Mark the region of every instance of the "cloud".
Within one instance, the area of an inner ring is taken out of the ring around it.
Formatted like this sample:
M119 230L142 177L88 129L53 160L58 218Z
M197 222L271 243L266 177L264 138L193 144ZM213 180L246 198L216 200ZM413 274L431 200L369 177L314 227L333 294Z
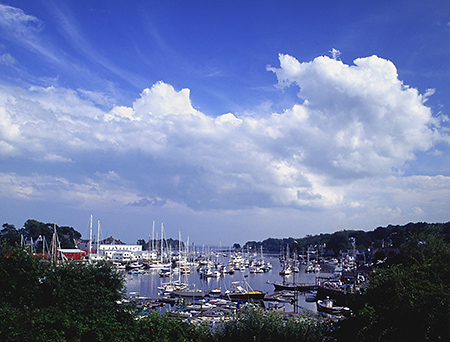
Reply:
M15 65L17 61L16 61L14 57L12 57L9 53L5 53L0 56L0 64L6 65L7 66L11 66Z
M65 163L69 163L74 162L69 158L65 157L55 154L46 154L48 155L44 155L42 159L35 159L33 160L44 162L52 162L59 163L61 162Z
M38 32L43 29L43 24L40 20L33 16L27 14L22 10L18 8L13 7L6 5L0 4L0 26L5 32L8 31L10 35L22 36L24 37L33 31Z
M298 103L282 112L261 116L256 115L239 117L232 113L219 114L215 117L208 116L192 107L189 89L176 90L173 86L161 81L144 90L131 106L117 105L105 111L106 99L100 94L54 87L21 89L0 88L0 156L14 155L24 163L34 160L70 161L77 174L66 168L63 183L55 182L54 186L68 183L65 191L74 191L77 201L111 197L115 203L133 206L161 205L176 203L196 210L287 207L313 209L349 207L353 210L364 210L370 200L355 196L352 185L365 180L399 177L406 162L415 159L418 152L426 151L446 138L425 102L431 92L422 95L415 89L403 84L393 63L376 56L356 59L353 66L328 57L319 57L309 62L301 63L292 56L280 55L280 68L268 67L278 78L278 87L296 86L300 88ZM101 179L99 183L89 181L94 175ZM21 188L36 190L27 182ZM394 207L390 213L399 213Z
M86 179L82 182L74 182L61 176L55 176L33 173L25 176L15 173L6 173L0 172L0 197L12 200L18 200L37 201L45 203L63 203L71 207L77 207L91 210L94 209L107 208L112 209L126 206L129 202L136 202L141 199L132 191L121 185L115 186L101 182L96 182L90 179Z
M50 60L52 63L57 62L59 63L59 59L57 55L53 50L47 41L40 36L45 27L44 22L34 16L27 14L21 9L6 5L0 4L0 33L4 39L20 45L33 52L37 52Z
M159 207L165 206L163 205L166 204L166 200L154 199L143 198L136 202L130 203L128 204L131 206L144 207L148 206Z
M327 170L334 177L343 178L348 177L355 178L390 174L392 169L400 167L408 160L414 159L415 152L429 150L437 138L434 121L430 109L424 105L425 97L419 94L417 90L404 85L398 78L396 69L393 63L376 56L356 59L351 67L343 62L325 57L319 57L310 62L301 63L289 55L280 55L280 68L267 68L276 74L280 87L295 85L300 87L299 97L305 100L303 107L308 114L308 121L302 125L303 136L312 142L313 148L308 148L310 155L305 156L309 165L316 164L323 171Z

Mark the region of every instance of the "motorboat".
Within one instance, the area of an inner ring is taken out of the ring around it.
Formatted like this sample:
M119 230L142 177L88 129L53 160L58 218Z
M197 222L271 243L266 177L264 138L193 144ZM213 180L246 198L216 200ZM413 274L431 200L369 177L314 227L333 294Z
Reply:
M263 300L265 296L265 292L259 290L255 290L251 289L247 282L233 282L230 290L225 291L224 297L231 300L245 301L258 300Z
M321 300L317 300L316 305L317 305L317 309L318 311L330 314L337 315L345 315L350 313L352 311L347 307L335 305L335 300L327 297L326 299Z

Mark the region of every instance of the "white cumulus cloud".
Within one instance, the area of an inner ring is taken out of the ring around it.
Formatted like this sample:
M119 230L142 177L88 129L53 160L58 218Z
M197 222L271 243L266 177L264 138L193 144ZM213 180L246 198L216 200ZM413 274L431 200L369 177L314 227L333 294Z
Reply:
M424 102L431 92L424 95L402 83L392 62L375 56L356 59L353 65L347 65L336 58L322 57L303 63L288 55L280 55L280 68L268 67L277 75L279 87L298 86L300 102L280 113L258 117L257 112L250 117L227 113L211 117L195 109L191 102L189 89L185 88L178 91L170 84L159 82L144 90L131 106L116 105L107 112L100 107L104 105L101 94L53 87L21 89L0 88L0 157L15 154L25 162L32 160L48 160L67 163L77 171L75 176L68 167L63 178L69 182L79 182L80 176L89 179L95 175L108 175L100 186L127 191L127 203L148 203L149 199L159 198L158 203L179 203L195 209L258 207L334 207L365 208L365 198L351 198L351 185L359 180L391 177L419 152L429 150L438 141L446 139L439 131L439 123ZM76 187L63 186L66 192L70 189L86 190L86 199L93 198L91 189L82 182ZM394 215L403 213L386 205L379 210ZM105 190L101 196L116 196ZM30 189L32 182L27 182L23 189Z

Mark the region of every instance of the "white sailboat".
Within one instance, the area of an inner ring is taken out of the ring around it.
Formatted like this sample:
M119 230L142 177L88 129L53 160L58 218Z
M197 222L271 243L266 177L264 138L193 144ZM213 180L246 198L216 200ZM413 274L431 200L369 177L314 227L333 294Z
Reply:
M171 267L171 263L164 260L164 227L162 222L161 224L161 229L160 248L160 259L149 263L149 268L152 269L156 269L169 268Z

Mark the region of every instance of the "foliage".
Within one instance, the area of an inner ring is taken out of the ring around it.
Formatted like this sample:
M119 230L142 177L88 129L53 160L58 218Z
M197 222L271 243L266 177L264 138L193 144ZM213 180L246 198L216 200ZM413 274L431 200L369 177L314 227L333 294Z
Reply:
M143 246L142 247L142 250L147 250L148 248L148 243L143 239L138 239L136 244L139 245Z
M450 239L450 222L430 224L423 222L417 223L409 223L405 225L389 225L386 227L378 227L372 231L367 232L359 230L344 230L336 232L332 234L327 233L316 235L308 235L302 238L285 238L281 239L273 238L269 238L261 242L253 241L248 241L243 248L250 248L254 250L259 250L261 244L266 252L278 253L287 250L288 245L291 252L296 251L305 253L308 247L312 246L322 250L323 253L338 255L339 250L352 248L350 237L356 239L356 249L380 248L384 245L386 247L398 248L405 243L409 234L413 234L437 227L441 229L443 235Z
M362 298L364 302L361 306L353 323L344 329L346 334L350 334L352 330L357 331L357 338L361 341L436 341L446 339L450 332L450 266L448 262L450 255L450 245L442 228L430 227L426 232L407 234L402 251L385 266L376 270L370 277L370 283L366 293ZM342 340L348 340L348 335Z
M19 248L13 249L5 247L0 258L0 288L4 289L0 293L0 341L77 341L89 340L98 341L121 341L125 335L129 335L129 326L133 327L134 321L127 307L117 302L123 298L123 278L108 263L90 264L84 264L76 263L57 265L39 260Z
M179 249L181 246L181 249L185 248L185 245L183 241L179 241L178 239L166 238L168 239L164 239L164 248L169 248L174 251ZM143 239L138 239L137 241L137 245L142 245L143 250L147 250L150 243L150 245L160 246L161 240L151 239L147 242Z
M279 342L286 341L322 341L326 333L326 327L324 323L314 318L305 316L294 316L286 317L274 311L268 311L256 306L250 305L238 311L236 315L231 317L231 319L216 327L214 338L216 342L229 341L238 342L255 341L259 342L270 341L275 341Z
M45 223L30 219L25 222L23 228L17 230L15 226L5 223L1 232L0 236L2 243L11 246L20 243L21 239L21 236L28 241L33 241L38 252L42 251L43 247L43 242L38 241L39 236L46 240L48 245L52 240L53 233L56 228L61 248L75 248L75 240L81 239L81 234L72 227L64 226L60 227L52 223Z
M212 331L208 326L191 324L182 320L181 317L169 317L168 313L161 315L156 311L152 311L148 316L143 316L137 321L136 336L136 342L153 341L158 342L181 341L187 342L190 341L211 341L212 337Z
M17 245L15 244L20 244L21 239L20 234L17 230L14 225L11 225L6 223L2 225L3 229L0 232L1 241L5 244L12 246Z

